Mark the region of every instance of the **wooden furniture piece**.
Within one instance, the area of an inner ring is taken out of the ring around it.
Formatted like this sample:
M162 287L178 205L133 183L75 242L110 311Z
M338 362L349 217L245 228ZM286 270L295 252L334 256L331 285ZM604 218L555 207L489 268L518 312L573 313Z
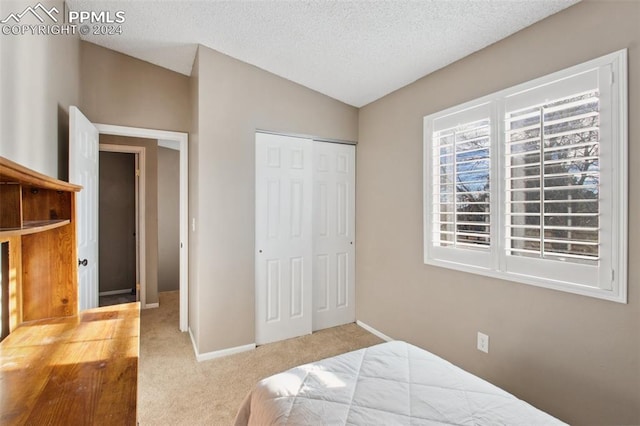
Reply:
M2 361L0 385L0 425L136 425L137 378L139 335L139 302L99 308L83 311L79 315L27 322L16 329L0 344L0 357Z
M9 328L12 332L21 322L26 321L77 314L77 258L75 208L75 194L81 187L54 179L33 171L0 156L0 243L9 242L9 302Z
M0 245L2 249L3 291L3 312L7 312L8 334L0 344L0 424L15 425L31 424L70 425L94 424L109 425L136 425L137 373L139 346L139 303L93 309L78 313L78 278L75 194L81 187L51 178L0 157Z

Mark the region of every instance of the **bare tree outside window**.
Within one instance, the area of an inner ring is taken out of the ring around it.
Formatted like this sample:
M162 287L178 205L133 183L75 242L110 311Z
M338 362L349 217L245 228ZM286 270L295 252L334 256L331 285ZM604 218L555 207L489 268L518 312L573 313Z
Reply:
M439 239L441 245L469 248L488 249L490 242L490 134L489 118L438 132L433 138L437 138L438 144L434 144L434 159L439 170L439 188L436 192L439 196L438 215L434 215L438 221L440 232Z

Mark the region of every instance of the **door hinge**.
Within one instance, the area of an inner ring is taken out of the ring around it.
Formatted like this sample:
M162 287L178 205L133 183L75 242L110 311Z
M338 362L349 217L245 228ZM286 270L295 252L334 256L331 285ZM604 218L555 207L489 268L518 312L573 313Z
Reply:
M140 290L140 283L136 283L136 291L139 292Z
M612 269L611 274L611 281L614 282L615 282L615 270Z
M610 71L610 85L613 85L614 83L614 77L615 79L614 72L612 71Z
M138 178L140 175L140 170L138 169L136 169L135 174Z

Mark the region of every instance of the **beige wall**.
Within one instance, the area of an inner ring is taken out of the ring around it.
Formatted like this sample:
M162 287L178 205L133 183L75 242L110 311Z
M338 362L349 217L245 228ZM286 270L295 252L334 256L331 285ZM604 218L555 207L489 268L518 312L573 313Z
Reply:
M106 135L100 135L100 144L111 144L137 146L145 147L145 160L146 164L145 183L145 193L146 197L145 208L145 222L146 264L145 272L146 274L146 304L158 303L158 185L158 148L157 141L149 139Z
M254 310L254 207L255 203L254 150L255 129L265 129L278 132L305 134L338 139L357 140L358 109L349 106L260 69L201 46L198 55L199 119L197 157L190 157L198 162L198 177L191 184L191 196L198 198L198 207L190 213L196 219L197 249L199 260L196 279L199 326L196 341L200 353L204 353L253 343L255 331Z
M136 286L136 240L135 236L136 228L135 201L135 156L131 153L99 152L99 292L107 292L121 290L130 290Z
M640 123L637 119L640 109L640 2L600 2L584 1L361 109L357 166L357 318L394 338L407 340L425 348L480 376L570 423L583 424L640 424L640 225L632 219L640 216ZM434 112L622 48L629 48L629 160L630 166L629 227L629 301L626 305L423 265L422 212L422 164L423 116ZM490 335L490 354L484 354L475 349L478 330Z
M190 114L191 110L189 86L189 77L105 48L83 41L81 45L81 110L93 122L97 123L187 132L190 128Z
M1 35L0 43L0 155L45 174L59 178L66 179L68 175L68 107L79 103L79 38L75 36L11 36ZM26 0L14 1L1 0L0 5L0 16L4 17L13 12L20 12L34 3ZM46 7L56 6L61 12L63 1L42 1Z
M158 147L158 292L179 290L179 274L180 266L179 257L180 253L179 218L179 180L180 174L179 151L163 147Z

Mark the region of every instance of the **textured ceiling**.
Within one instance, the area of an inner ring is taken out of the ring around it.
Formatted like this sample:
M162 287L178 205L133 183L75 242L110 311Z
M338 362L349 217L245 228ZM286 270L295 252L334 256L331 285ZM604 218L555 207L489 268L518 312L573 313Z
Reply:
M357 107L365 105L428 74L526 27L579 1L575 0L438 0L404 1L379 0L363 1L219 1L67 0L70 10L111 11L123 10L126 18L121 36L85 35L83 39L190 76L197 44L201 44Z

